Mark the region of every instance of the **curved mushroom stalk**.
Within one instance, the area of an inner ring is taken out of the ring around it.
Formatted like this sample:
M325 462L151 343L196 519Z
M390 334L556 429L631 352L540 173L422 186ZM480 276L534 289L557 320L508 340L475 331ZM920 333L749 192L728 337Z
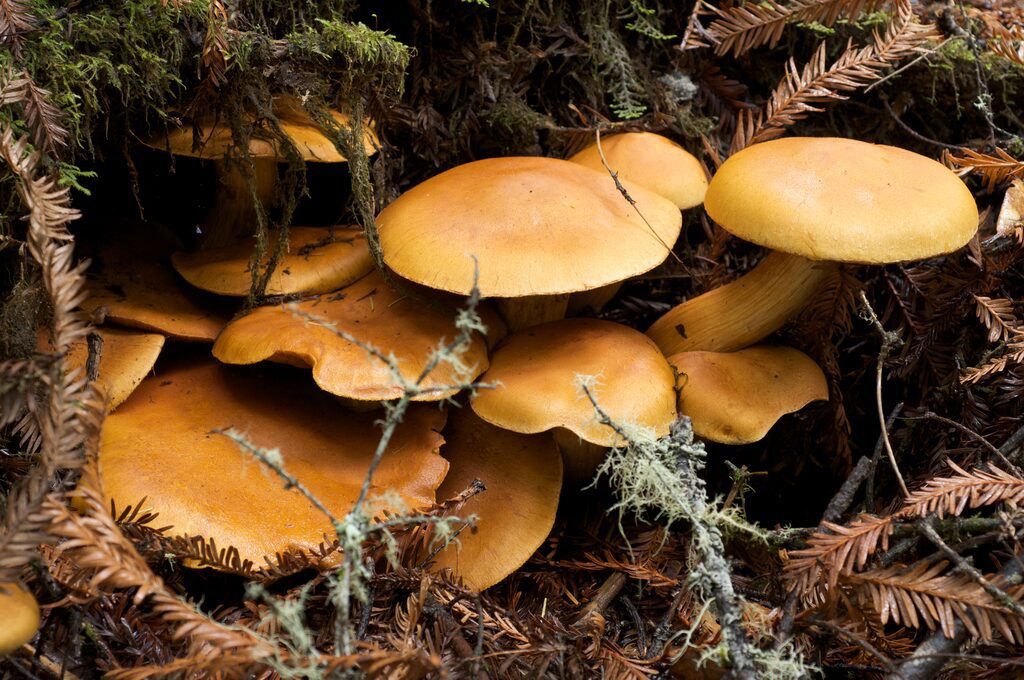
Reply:
M250 236L255 232L258 223L257 210L253 197L268 211L272 206L278 176L275 158L253 157L253 185L252 190L244 173L239 169L237 161L215 160L214 164L218 184L211 209L200 223L201 241L203 247L222 247L241 237Z
M561 453L564 477L567 482L580 483L589 482L594 476L598 468L606 457L609 447L588 442L569 429L559 427L551 430L552 436Z
M735 281L691 299L673 308L654 323L647 332L666 356L694 350L725 352L738 350L760 341L780 328L813 300L823 285L838 269L835 263L813 261L774 250L752 270Z

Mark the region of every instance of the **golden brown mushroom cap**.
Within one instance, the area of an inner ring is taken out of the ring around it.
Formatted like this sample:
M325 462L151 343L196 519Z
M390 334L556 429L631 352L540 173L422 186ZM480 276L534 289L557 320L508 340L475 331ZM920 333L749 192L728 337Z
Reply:
M401 397L402 390L394 381L387 366L358 345L341 338L331 329L308 321L298 316L285 304L259 308L229 324L217 339L212 351L215 357L229 364L251 364L266 360L312 368L315 383L329 393L356 400L381 400ZM337 328L397 359L399 368L407 380L414 381L424 369L433 351L445 340L453 340L457 333L454 312L450 315L414 298L401 296L388 287L379 273L375 271L343 290L296 304L298 310L334 323ZM459 376L450 364L441 362L420 385L425 388L450 385L476 376L488 367L486 342L475 334L471 346L461 358L474 372L469 376ZM437 400L450 396L451 392L432 392L419 396L418 400Z
M262 566L262 557L284 551L315 549L325 535L334 536L330 522L295 489L286 490L281 480L224 436L211 432L219 428L239 430L256 446L279 449L285 469L300 480L339 519L351 510L381 434L374 414L353 414L301 378L276 367L245 369L224 366L206 359L186 358L162 365L159 375L145 380L127 402L105 420L101 435L99 462L104 493L119 509L147 498L144 509L159 512L158 525L172 525L169 536L197 535L216 540L218 547L236 546L240 557ZM437 408L414 407L407 412L373 477L372 496L393 492L410 508L429 506L449 464L438 455L445 414Z
M753 145L730 157L713 177L705 197L705 208L714 221L738 237L767 247L813 259L860 263L885 263L927 258L955 250L967 243L977 230L978 210L969 189L952 171L936 161L903 149L842 138L784 138Z
M154 367L165 342L164 335L105 327L96 329L102 341L97 380L103 387L108 400L108 409L112 410L123 403ZM65 361L65 369L78 369L81 375L85 375L89 351L87 340L82 340L71 345ZM46 337L46 329L40 329L38 346L45 351L52 351L52 347Z
M625 326L601 320L577 318L557 321L532 327L510 336L493 354L490 367L480 381L501 383L496 388L480 390L472 402L472 409L485 420L502 428L523 433L536 433L559 427L568 429L586 441L603 447L618 444L620 439L611 428L598 422L594 407L580 388L578 376L595 376L591 390L602 409L616 422L651 428L657 436L666 435L676 416L675 375L655 343L641 333Z
M0 624L0 657L10 654L32 639L40 625L40 608L34 596L18 585L11 583L0 583L0 613L2 613L2 624Z
M669 199L681 210L701 204L709 183L699 160L673 141L663 136L648 132L629 132L601 138L601 149L611 170L617 172L619 179L634 183ZM567 159L607 174L596 143Z
M162 262L134 257L129 253L112 247L102 254L104 266L100 275L88 281L88 297L81 307L91 315L101 308L105 309L103 316L106 321L129 327L158 332L173 339L198 342L212 342L227 323L229 317L221 311L207 304L201 295L187 288L171 268Z
M762 439L779 418L802 408L812 401L828 399L828 388L825 376L813 359L796 349L779 346L758 346L730 353L722 353L702 351L684 352L668 358L680 374L679 411L691 418L694 432L700 437L724 444L746 444Z
M304 161L310 162L333 163L346 162L346 158L340 154L332 141L323 134L295 98L283 95L274 96L273 111L278 120L282 130L292 141ZM162 136L145 141L147 145L157 149L168 149L172 154L207 159L221 159L234 145L231 131L226 121L210 121L201 121L199 126L201 131L198 149L193 147L193 127L185 126L170 131L166 137ZM282 160L286 157L269 131L258 129L249 142L249 154L256 158L273 158ZM378 145L377 137L367 124L364 135L364 147L367 154L372 156ZM350 124L349 116L332 109L331 115L339 126L346 127Z
M370 272L373 267L372 257L361 229L354 227L335 228L332 233L327 228L306 227L289 227L289 251L279 262L267 285L266 294L273 295L331 292L347 285ZM249 293L252 283L250 264L256 245L256 238L248 238L228 246L205 249L193 253L177 252L172 257L173 266L183 278L195 287L217 294L231 296L244 296ZM267 253L262 262L264 267L277 243L276 235L268 246Z
M477 514L476 531L464 530L458 535L458 543L452 543L435 557L435 568L450 568L473 590L482 590L497 583L520 567L546 539L553 525L562 483L561 454L549 436L517 434L494 426L482 420L468 409L453 411L441 453L450 463L449 472L437 493L439 499L454 497L467 488L474 479L480 479L488 489L469 499L455 514L463 518Z
M412 188L384 209L378 217L384 260L400 276L433 288L467 295L473 286L474 255L479 265L478 287L483 297L517 297L568 293L600 287L647 271L664 261L681 228L681 212L667 199L627 181L626 186L650 227L621 195L608 175L568 161L536 157L514 157L479 160L450 169Z

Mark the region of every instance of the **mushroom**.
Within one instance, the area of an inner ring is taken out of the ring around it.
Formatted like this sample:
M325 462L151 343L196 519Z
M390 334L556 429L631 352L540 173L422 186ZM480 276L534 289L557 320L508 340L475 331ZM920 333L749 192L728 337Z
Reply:
M813 297L813 283L829 266L802 259L865 264L879 264L926 258L950 252L966 244L977 230L978 211L970 191L952 171L932 159L898 148L841 138L783 138L750 146L729 158L713 177L705 197L705 210L719 225L740 238L798 257L772 256L728 290L707 293L716 297L714 304L699 302L702 296L670 311L648 331L668 355L686 349L711 349L683 338L715 336L715 348L732 348L755 341L781 327L789 313ZM706 308L731 309L726 325L712 314L697 316L692 310ZM763 290L752 299L749 291ZM679 338L672 338L672 330L679 330ZM704 324L716 324L712 332Z
M0 627L0 657L4 657L14 652L32 639L38 629L41 617L39 605L34 596L21 586L13 583L0 583L0 610L3 614L3 623Z
M273 366L243 370L190 355L161 364L159 375L145 380L130 398L103 422L99 450L100 484L105 497L120 508L146 500L142 510L159 513L159 525L171 525L168 536L199 536L214 540L219 548L236 547L240 559L262 564L264 557L291 551L314 551L324 538L335 536L330 520L297 491L238 449L235 441L213 432L217 428L234 428L257 447L278 447L285 470L299 479L338 518L347 514L358 495L380 437L373 414L353 414L305 381ZM406 413L372 479L377 514L431 506L449 464L438 454L445 414L437 408L414 406Z
M681 382L678 404L679 411L691 418L693 430L696 435L714 442L737 445L760 441L779 418L802 408L810 402L828 399L828 387L825 375L813 359L796 349L779 346L757 346L730 353L702 351L685 352L673 355L668 360L680 374Z
M278 263L266 287L266 293L271 295L314 294L333 291L350 284L370 272L373 267L373 261L362 230L357 227L334 228L290 227L288 231L288 253ZM220 295L233 296L246 296L252 287L251 260L256 247L256 239L251 237L231 245L201 250L195 253L177 252L172 256L173 266L184 279L197 288ZM276 234L268 248L268 253L277 247ZM269 253L260 264L262 269L269 259Z
M247 149L252 162L252 190L237 160L228 159L235 142L231 129L220 120L199 120L195 126L199 131L199 140L194 139L193 126L185 126L172 130L165 136L151 138L145 142L150 147L167 150L173 154L214 161L218 184L211 210L202 223L203 245L211 247L226 245L235 237L251 234L257 222L255 205L252 200L253 192L260 203L269 206L277 183L277 163L285 158L283 151L269 130L263 127L254 129ZM289 138L302 159L307 162L338 163L348 160L339 153L332 140L323 134L295 97L283 95L273 97L272 110L282 133ZM373 154L379 143L368 126L363 139L366 154ZM331 115L339 126L346 127L351 123L345 114L331 110Z
M450 169L412 188L379 213L378 222L385 263L400 276L425 286L467 295L475 282L482 296L498 298L497 307L512 331L564 316L570 293L602 287L650 270L666 258L679 233L682 219L678 208L667 199L629 182L624 183L637 206L628 203L605 174L564 160L535 157L514 157L479 160Z
M453 411L445 433L446 441L440 453L451 463L448 473L437 492L438 498L448 498L460 493L475 479L481 480L487 488L469 499L454 512L459 517L478 516L474 529L462 531L457 538L437 555L433 565L434 570L449 568L473 590L482 590L497 583L520 567L546 539L554 523L562 481L562 461L556 444L548 436L519 434L488 424L467 408Z
M89 295L81 307L86 311L111 323L157 332L176 340L196 342L212 342L227 323L229 317L198 294L186 288L171 268L162 261L134 256L130 252L114 246L101 251L103 267L100 273L91 277L87 285Z
M648 132L629 132L601 138L600 152L596 143L571 156L568 160L607 174L609 169L616 173L620 180L634 183L669 199L681 210L697 206L703 201L708 185L705 171L699 160L673 141L663 136ZM602 162L601 151L608 166Z
M124 402L146 376L150 374L165 343L164 335L111 328L99 328L95 331L101 338L97 380L103 387L107 400L107 408L111 411ZM89 351L87 341L83 339L72 344L65 359L65 369L80 371L80 376L85 374ZM38 336L38 348L43 351L52 352L53 348L47 337L46 329L40 329Z
M284 305L265 306L232 321L218 337L212 351L216 358L229 364L251 364L267 360L303 367L311 367L314 381L325 391L349 400L370 402L401 397L402 391L385 364L358 345L341 337L330 328L309 321L295 312L324 319L363 343L371 345L386 355L393 355L404 378L414 382L425 369L432 354L446 338L450 340L456 335L453 316L413 298L401 296L390 288L379 273L375 271L341 291L297 303L295 311ZM421 388L437 388L473 378L488 367L487 346L484 337L476 336L460 359L473 372L461 377L453 364L442 362L422 381ZM440 400L452 395L453 390L427 392L414 398L418 400Z
M592 393L600 406L613 421L648 428L657 436L666 435L676 416L675 374L655 344L643 334L628 327L602 320L578 318L551 322L524 330L509 337L493 354L490 369L481 377L484 382L498 383L496 389L480 390L471 402L473 410L483 419L502 428L522 433L537 433L550 430L563 453L565 476L576 481L589 478L604 457L607 447L622 443L621 437L611 428L599 422L594 406L580 389L580 376L593 376Z
M698 159L670 139L651 132L628 132L601 138L600 149L596 143L573 155L569 160L606 174L614 171L620 181L631 182L669 199L682 211L702 203L708 184L705 170ZM621 281L597 289L571 294L567 313L574 315L586 309L598 311L616 295L621 286Z

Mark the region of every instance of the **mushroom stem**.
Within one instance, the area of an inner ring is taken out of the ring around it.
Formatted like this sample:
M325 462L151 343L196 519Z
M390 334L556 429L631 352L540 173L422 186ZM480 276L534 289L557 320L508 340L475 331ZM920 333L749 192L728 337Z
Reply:
M213 205L201 224L202 235L201 240L204 248L225 246L240 237L249 236L255 232L258 218L248 180L236 163L221 159L214 161L218 184ZM277 164L274 158L253 157L253 188L259 202L268 210L272 205L277 177Z
M647 332L666 356L694 350L725 352L741 349L759 341L780 328L812 300L825 282L837 269L836 263L810 260L773 250L752 270L737 280L689 300L673 308L654 323Z
M505 322L510 333L540 324L565 318L570 297L569 294L540 295L510 298L496 298L498 311Z
M551 430L553 438L562 454L563 472L563 479L567 482L577 483L590 481L594 476L598 468L606 456L609 447L602 446L588 442L580 438L577 434L566 428L559 427Z
M576 316L588 310L598 312L615 297L622 286L622 282L616 282L602 287L570 294L567 310L568 316Z

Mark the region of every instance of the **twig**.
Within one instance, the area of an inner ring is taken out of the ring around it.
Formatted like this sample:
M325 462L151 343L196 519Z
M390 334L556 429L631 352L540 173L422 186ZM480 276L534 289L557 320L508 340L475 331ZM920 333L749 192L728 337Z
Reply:
M979 433L953 420L930 411L918 416L903 416L906 420L927 419L935 420L954 428L978 441L984 446L1006 466L1015 475L1019 477L1022 476L1022 472L1000 449L996 447L983 436Z
M878 355L876 373L876 402L878 415L884 447L904 497L909 497L909 491L902 476L889 440L887 424L883 406L882 385L884 364L892 350L901 344L899 337L895 332L885 330L867 298L865 292L861 290L860 297L867 318L881 335L882 344Z
M891 411L886 421L886 425L879 437L877 441L871 461L871 465L865 486L865 506L869 512L873 511L875 504L875 472L884 448L884 436L892 427L899 413L902 411L904 405L901 401Z
M1000 450L1011 462L1019 459L1020 455L1024 453L1024 424L1018 429L1000 446Z
M613 572L599 588L595 595L581 610L573 625L577 627L586 626L593 616L601 614L618 595L627 581L627 575L622 572Z
M936 531L932 525L931 518L926 518L919 521L916 526L918 530L950 560L957 570L967 575L979 585L999 605L1010 610L1019 617L1024 617L1024 607L1015 599L988 579L962 556L948 545Z
M619 179L618 172L611 169L603 152L601 141L601 133L600 128L595 129L596 145L602 164L613 180L615 184L616 188L623 197L633 208L636 213L644 222L648 229L654 237L668 252L678 263L684 264L682 260L675 253L672 247L663 240L640 210L635 199L633 199Z
M849 509L857 492L862 484L868 477L873 470L872 459L866 456L861 456L847 478L828 504L822 516L822 522L835 522Z
M880 97L884 107L894 121L906 132L916 139L925 143L943 148L950 149L957 151L963 151L963 147L958 145L953 145L934 140L919 133L904 122L896 113L892 108L889 102L888 96L882 94Z
M877 659L886 670L897 678L901 678L900 671L890 659L873 645L861 636L849 631L822 617L814 617L810 619L809 623L823 627L858 646Z

